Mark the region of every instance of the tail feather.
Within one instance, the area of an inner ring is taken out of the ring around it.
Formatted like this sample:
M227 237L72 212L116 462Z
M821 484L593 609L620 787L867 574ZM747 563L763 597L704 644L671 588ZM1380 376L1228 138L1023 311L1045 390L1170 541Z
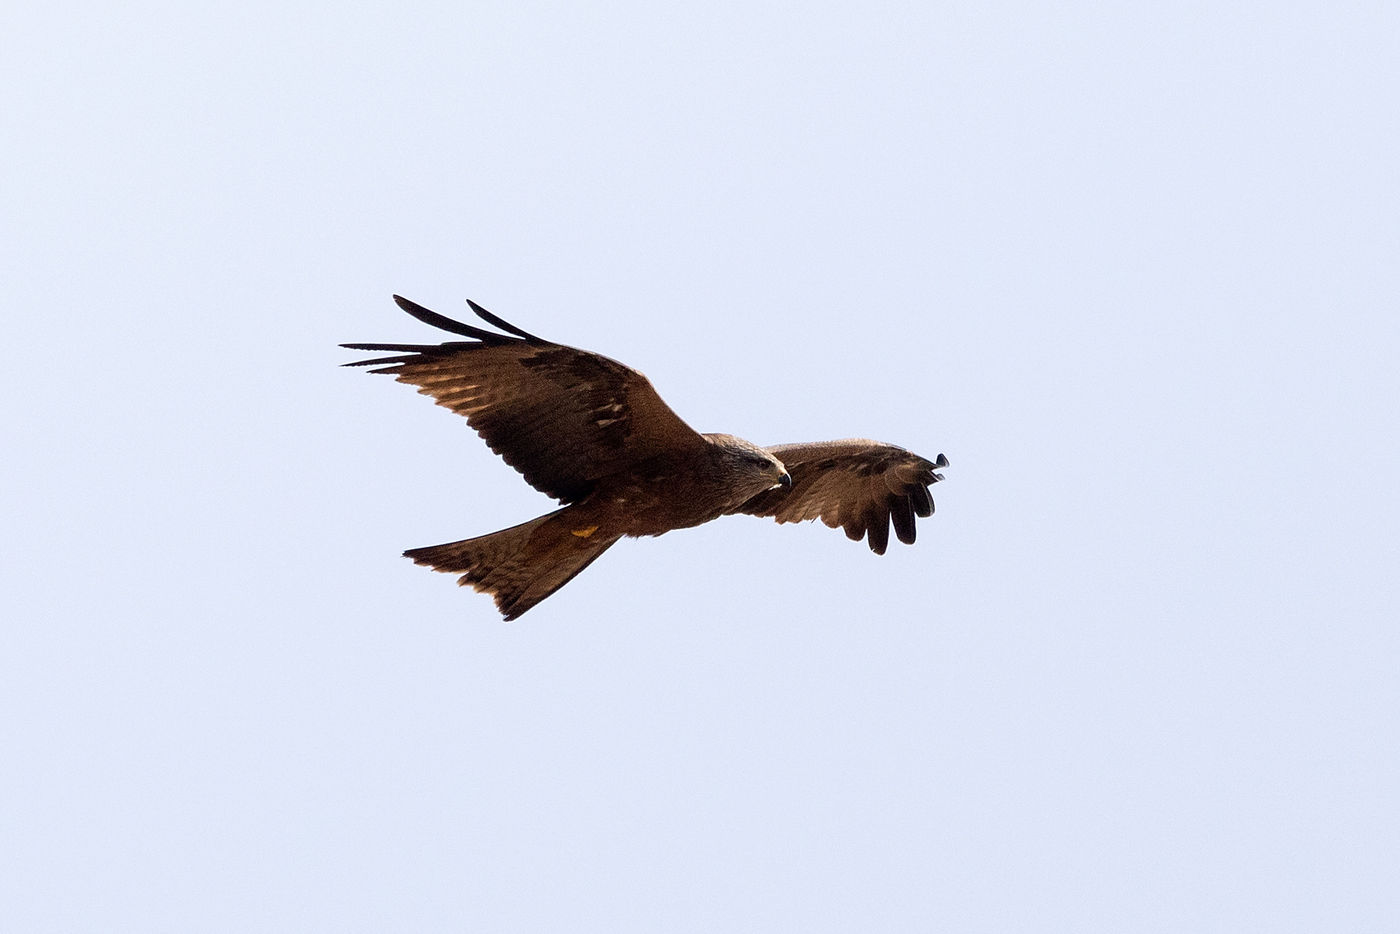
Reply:
M417 564L440 572L460 574L458 583L491 595L506 620L515 619L558 590L618 540L619 536L604 535L589 527L573 528L579 524L568 513L576 507L570 506L514 527L467 540L409 550L403 553Z

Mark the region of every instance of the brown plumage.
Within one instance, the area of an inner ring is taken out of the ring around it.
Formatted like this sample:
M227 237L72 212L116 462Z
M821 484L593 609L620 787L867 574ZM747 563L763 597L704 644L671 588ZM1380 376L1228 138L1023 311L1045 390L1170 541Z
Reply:
M459 576L459 583L490 594L506 619L515 619L568 582L622 536L654 536L738 512L773 517L780 523L818 518L883 555L892 521L898 538L907 545L915 541L915 516L928 517L934 508L929 489L949 462L941 453L933 462L895 446L863 439L760 447L730 435L696 433L665 404L643 374L607 357L543 340L468 302L475 314L506 335L457 322L395 295L399 307L422 322L472 339L433 345L358 343L342 347L394 354L347 363L391 374L458 414L531 485L562 503L563 508L518 526L468 540L405 551L416 563Z

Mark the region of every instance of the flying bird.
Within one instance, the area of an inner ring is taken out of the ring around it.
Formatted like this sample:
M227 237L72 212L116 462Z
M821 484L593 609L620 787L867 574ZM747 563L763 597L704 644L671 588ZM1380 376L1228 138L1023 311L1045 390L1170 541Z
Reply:
M929 489L949 462L941 453L932 461L890 444L860 439L760 447L730 434L699 434L670 409L643 374L605 356L540 339L468 300L475 315L505 334L456 321L395 295L401 309L424 323L471 340L431 344L349 343L343 348L392 354L347 363L391 375L465 418L487 444L535 488L563 504L561 508L517 526L478 537L403 552L417 564L459 576L459 584L490 594L506 620L514 620L559 589L624 536L654 536L738 513L774 518L780 523L817 519L857 541L864 537L876 555L886 552L891 522L901 543L915 542L915 517L929 517L935 509Z

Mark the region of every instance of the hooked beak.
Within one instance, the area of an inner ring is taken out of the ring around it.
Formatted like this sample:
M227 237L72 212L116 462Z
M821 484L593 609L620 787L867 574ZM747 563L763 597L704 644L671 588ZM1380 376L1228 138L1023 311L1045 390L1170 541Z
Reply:
M778 479L778 484L785 489L790 489L792 485L792 480L788 472L784 471Z

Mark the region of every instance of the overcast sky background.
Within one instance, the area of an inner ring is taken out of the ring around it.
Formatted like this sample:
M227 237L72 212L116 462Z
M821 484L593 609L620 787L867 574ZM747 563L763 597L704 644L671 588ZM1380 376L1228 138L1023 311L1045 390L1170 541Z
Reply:
M1392 931L1400 929L1400 441L1400 7L1384 3L549 4L509 2L448 5L19 4L0 15L0 209L4 215L3 649L0 653L0 911L13 931ZM393 291L456 317L469 296L530 331L634 364L693 426L769 443L867 435L952 460L915 546L877 557L833 530L739 518L618 547L517 623L502 624L489 601L399 557L401 550L495 531L550 508L455 417L393 381L342 368L341 341L432 341L441 336L398 311Z

